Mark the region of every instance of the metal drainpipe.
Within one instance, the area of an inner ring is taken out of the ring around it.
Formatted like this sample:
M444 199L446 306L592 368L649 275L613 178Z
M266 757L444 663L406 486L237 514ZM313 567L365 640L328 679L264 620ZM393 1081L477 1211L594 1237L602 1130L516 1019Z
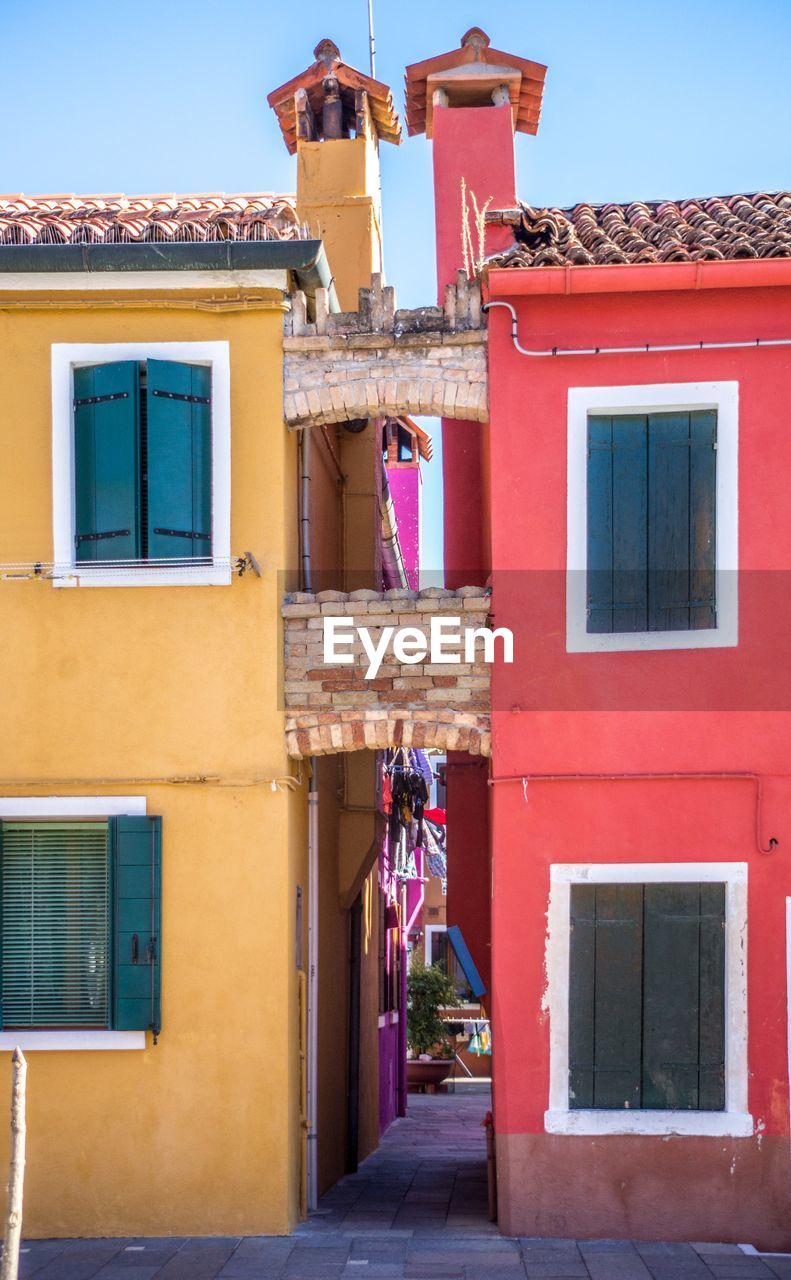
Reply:
M318 1028L318 937L319 933L318 838L318 814L317 757L311 755L308 803L308 922L307 1025L307 1092L306 1105L308 1130L307 1147L307 1212L316 1210L318 1198L317 1156L318 1129L317 1122ZM299 442L300 489L299 536L302 589L312 593L313 583L310 542L310 490L311 428L303 428Z
M307 1020L308 1024L307 1067L308 1179L307 1207L309 1212L316 1209L318 1198L317 1156L318 1127L317 1122L318 1028L318 936L319 929L318 816L317 757L312 756L310 760L311 774L308 799L308 1001Z
M300 544L300 564L302 589L306 592L312 592L313 586L310 543L310 492L311 480L310 469L311 443L311 428L305 426L300 433L299 452L300 486L299 538Z

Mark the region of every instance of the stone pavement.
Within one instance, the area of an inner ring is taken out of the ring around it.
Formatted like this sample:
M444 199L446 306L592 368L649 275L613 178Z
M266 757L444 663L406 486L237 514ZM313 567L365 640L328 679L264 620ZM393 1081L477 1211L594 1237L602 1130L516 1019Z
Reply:
M626 1280L791 1280L791 1256L745 1254L737 1245L691 1244L595 1240L505 1239L487 1219L485 1141L480 1122L489 1105L488 1093L478 1083L458 1086L456 1094L410 1097L409 1116L393 1125L375 1154L322 1198L318 1211L289 1237L250 1237L29 1241L23 1247L21 1277L49 1280L349 1280Z

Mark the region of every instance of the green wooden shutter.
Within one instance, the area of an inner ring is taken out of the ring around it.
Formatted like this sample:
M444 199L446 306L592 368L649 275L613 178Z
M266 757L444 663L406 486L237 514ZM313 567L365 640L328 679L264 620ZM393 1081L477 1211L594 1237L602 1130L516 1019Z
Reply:
M107 1028L110 1022L109 969L110 905L106 823L7 823L2 823L2 1026L8 1028Z
M575 885L571 890L569 1021L569 1108L725 1109L725 885L668 883L647 885Z
M660 884L645 886L645 995L643 1040L643 1106L651 1108L686 1109L724 1109L724 940L725 896L724 885Z
M700 1017L699 1040L699 1108L717 1110L725 1109L725 940L726 890L724 884L700 884L700 940L699 997Z
M690 629L710 628L716 626L716 595L715 566L717 414L713 409L690 413Z
M648 421L649 447L649 568L649 629L663 631L689 628L689 572L690 568L689 413L651 414Z
M587 505L588 509L588 628L589 633L700 629L716 626L715 582L716 413L712 410L644 415L589 416L588 423Z
M617 1109L640 1106L641 1062L642 958L642 885L574 886L571 892L572 927L570 965L570 1106Z
M647 490L648 461L647 436L644 416L613 416L612 489L613 501L612 524L613 586L613 629L620 632L646 631L648 616L648 555L647 532L648 521Z
M613 500L612 485L612 417L590 416L588 420L587 506L587 573L588 611L587 630L591 633L609 633L616 629L613 618L613 558L612 525Z
M211 370L205 366L150 360L146 371L147 437L147 542L149 559L169 559L210 558L212 553L211 470Z
M571 890L571 910L569 1012L569 1104L571 1109L593 1107L595 1103L595 1046L594 1037L595 1003L596 890L594 885L572 885Z
M113 1027L119 1030L152 1030L156 1035L160 1028L161 980L161 817L119 817L110 820L110 837L113 870L114 940L114 970Z
M77 368L74 372L75 550L77 561L137 559L141 556L140 528L139 439L139 370L137 362L128 361Z

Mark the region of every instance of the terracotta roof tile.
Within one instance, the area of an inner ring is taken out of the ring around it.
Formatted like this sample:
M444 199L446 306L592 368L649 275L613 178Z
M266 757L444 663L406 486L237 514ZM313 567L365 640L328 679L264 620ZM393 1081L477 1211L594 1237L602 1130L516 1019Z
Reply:
M489 221L514 224L515 246L488 259L487 267L531 267L679 262L749 258L791 257L791 192L760 193L690 199L593 205L581 203L567 209L537 208L524 204L517 210L488 214Z
M297 218L294 196L264 193L232 195L204 194L127 196L116 194L94 195L0 195L0 244L130 243L152 241L192 241L298 239L303 233Z

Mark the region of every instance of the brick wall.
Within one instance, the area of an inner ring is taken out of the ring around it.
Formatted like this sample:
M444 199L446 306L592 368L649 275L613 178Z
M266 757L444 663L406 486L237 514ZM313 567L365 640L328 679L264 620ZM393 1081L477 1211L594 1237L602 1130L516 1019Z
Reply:
M491 752L490 711L490 667L482 660L479 640L474 663L407 663L397 663L389 647L375 679L365 680L367 660L360 637L345 652L353 653L353 665L328 666L323 662L325 616L346 616L354 626L366 626L375 644L384 626L413 627L424 633L428 644L431 617L438 614L460 618L461 627L485 627L491 599L485 588L471 586L452 591L432 587L419 593L398 588L381 593L373 591L296 593L287 597L282 608L285 636L284 691L287 749L295 757L404 745L466 751L486 756Z

